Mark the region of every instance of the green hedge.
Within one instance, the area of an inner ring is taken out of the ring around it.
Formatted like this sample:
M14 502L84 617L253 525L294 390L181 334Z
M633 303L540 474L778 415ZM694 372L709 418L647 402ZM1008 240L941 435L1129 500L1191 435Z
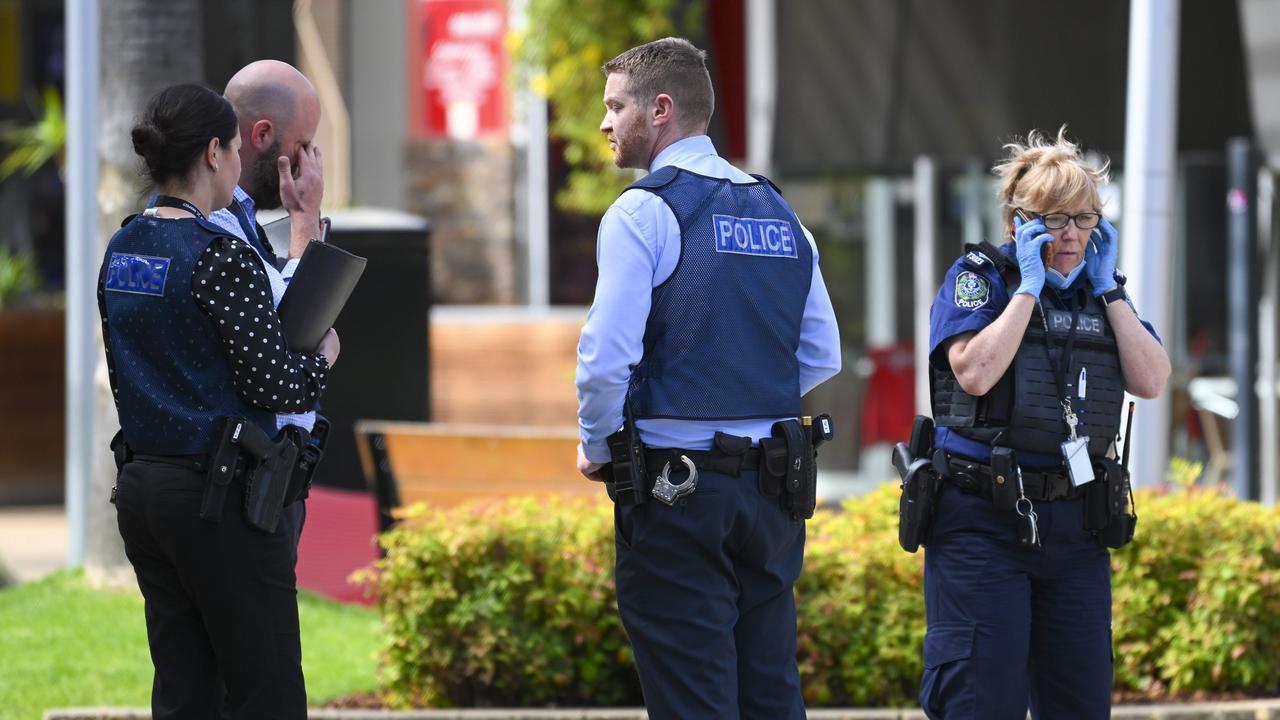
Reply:
M388 555L367 575L378 591L389 642L381 655L380 682L389 706L550 705L599 706L639 704L640 693L626 639L618 619L612 577L613 550L612 513L607 502L543 502L522 498L482 509L466 508L447 512L418 510L410 520L381 539ZM1216 491L1194 490L1138 494L1139 538L1127 548L1113 552L1116 688L1160 694L1205 689L1265 695L1280 692L1280 510L1236 501ZM838 512L822 511L810 522L804 572L796 587L799 610L799 661L806 701L813 706L893 706L914 704L925 625L921 586L923 554L906 555L896 545L896 485L888 484L867 496L847 501Z

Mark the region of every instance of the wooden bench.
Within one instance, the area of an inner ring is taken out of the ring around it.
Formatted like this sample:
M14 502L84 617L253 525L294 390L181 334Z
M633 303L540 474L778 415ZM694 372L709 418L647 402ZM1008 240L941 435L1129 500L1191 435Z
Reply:
M434 508L454 506L469 501L495 500L516 496L604 496L602 485L585 480L576 470L576 450L579 440L576 427L534 427L499 425L468 425L448 423L413 423L365 420L354 424L363 472L377 498L384 529L392 523L391 510L421 501Z

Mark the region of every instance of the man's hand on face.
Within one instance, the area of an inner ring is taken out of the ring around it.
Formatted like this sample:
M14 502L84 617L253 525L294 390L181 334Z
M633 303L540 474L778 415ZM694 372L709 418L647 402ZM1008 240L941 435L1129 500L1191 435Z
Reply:
M298 174L295 180L291 159L282 155L277 160L282 207L289 212L291 224L291 232L289 258L300 257L310 239L319 239L320 233L319 212L324 190L323 163L320 149L314 143L299 149L297 166Z

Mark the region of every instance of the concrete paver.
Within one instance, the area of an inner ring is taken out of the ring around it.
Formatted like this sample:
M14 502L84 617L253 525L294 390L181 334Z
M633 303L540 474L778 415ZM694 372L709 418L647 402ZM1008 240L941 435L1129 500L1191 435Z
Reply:
M67 566L68 548L69 544L66 515L63 506L0 506L0 563L20 582L36 580Z

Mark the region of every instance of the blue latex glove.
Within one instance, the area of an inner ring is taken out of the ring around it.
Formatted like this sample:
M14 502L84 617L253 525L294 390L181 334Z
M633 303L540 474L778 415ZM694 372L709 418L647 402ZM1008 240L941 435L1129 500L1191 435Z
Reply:
M1096 298L1117 285L1114 276L1116 268L1118 247L1117 240L1117 230L1105 217L1091 235L1085 254L1086 270Z
M1044 260L1041 256L1041 247L1047 242L1051 242L1054 238L1047 230L1042 220L1038 218L1025 222L1014 216L1016 252L1021 274L1021 282L1014 294L1026 293L1038 298L1045 282Z

